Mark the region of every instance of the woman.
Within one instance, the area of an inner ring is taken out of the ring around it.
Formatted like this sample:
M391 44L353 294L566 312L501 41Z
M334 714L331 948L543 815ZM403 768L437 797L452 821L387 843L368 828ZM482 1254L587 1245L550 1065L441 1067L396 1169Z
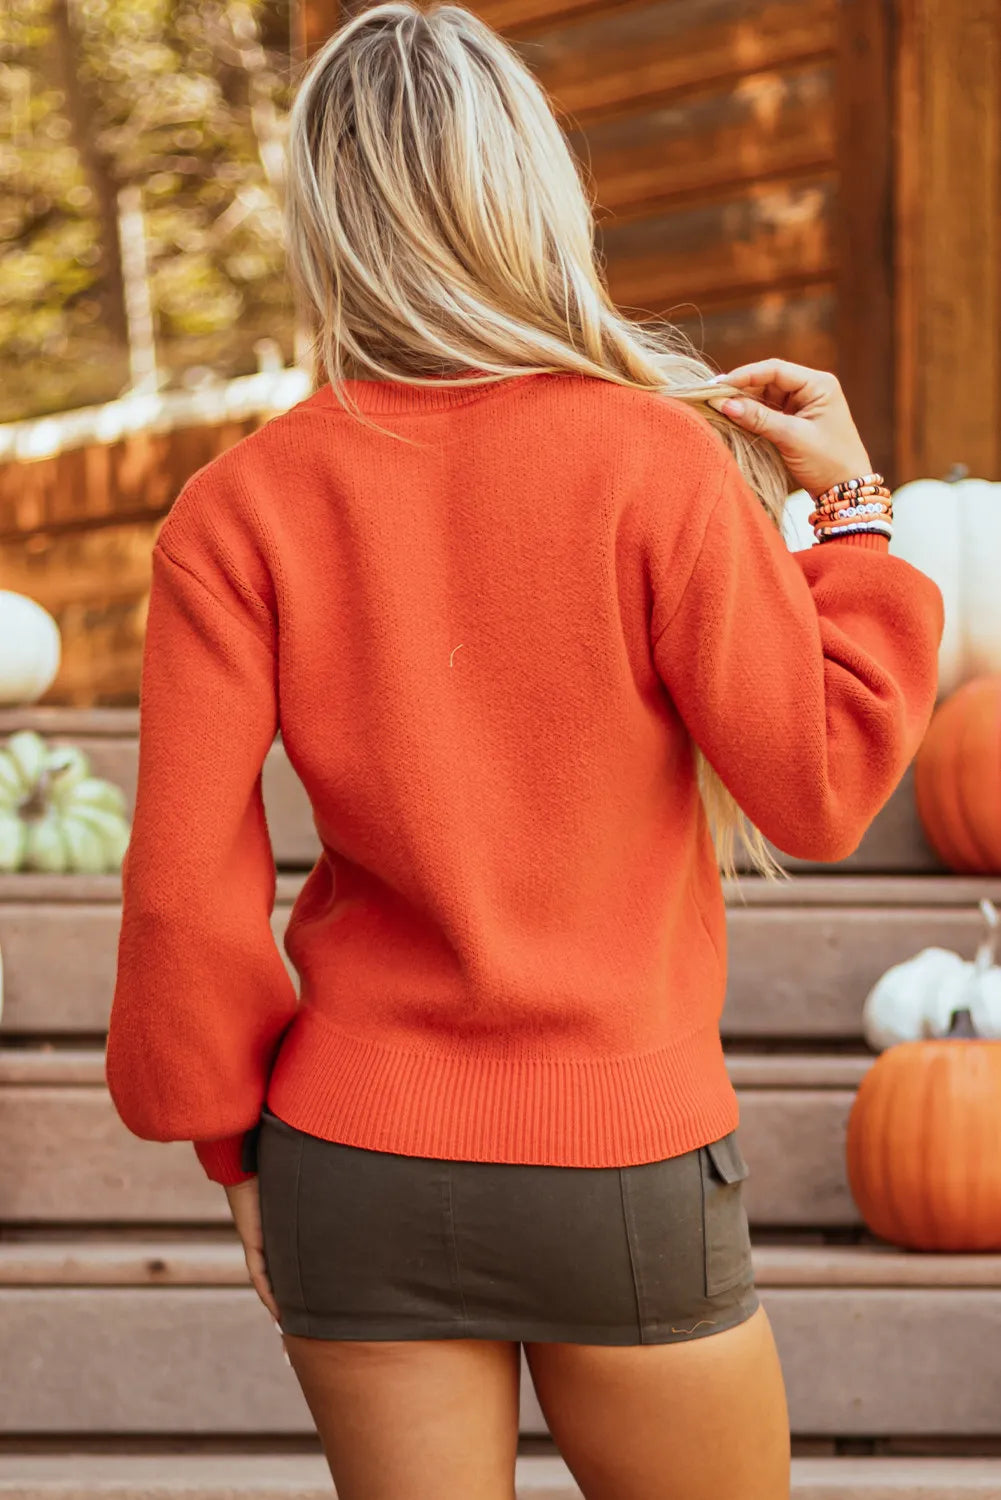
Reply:
M835 861L853 849L915 752L933 704L942 605L932 584L886 550L891 508L833 377L774 361L732 372L720 383L664 329L626 321L610 303L594 261L590 204L545 97L506 44L464 9L391 3L358 15L325 45L301 83L290 124L289 249L329 382L196 474L184 487L157 541L143 678L140 766L107 1065L110 1091L127 1126L149 1140L191 1139L208 1177L225 1186L255 1287L276 1320L320 1433L340 1500L505 1500L513 1494L521 1342L552 1434L588 1500L780 1500L789 1487L788 1418L776 1349L752 1282L737 1109L718 1035L725 984L725 915L719 871L746 816L751 860L768 869L764 838L793 855ZM259 779L277 730L311 800L323 851L293 908L285 945L302 985L299 1002L269 928L276 886ZM817 496L817 547L790 554L775 524L791 478Z

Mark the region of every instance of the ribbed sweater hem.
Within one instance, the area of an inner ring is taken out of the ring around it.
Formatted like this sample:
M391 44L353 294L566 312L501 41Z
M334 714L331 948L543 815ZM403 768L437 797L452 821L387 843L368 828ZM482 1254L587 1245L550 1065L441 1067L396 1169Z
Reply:
M459 1160L593 1167L634 1165L678 1155L719 1138L738 1125L739 1105L726 1068L718 1027L714 1023L649 1053L581 1060L486 1056L458 1050L402 1050L345 1035L313 1007L302 1010L282 1045L268 1088L268 1105L275 1114L296 1128L329 1141L400 1154Z

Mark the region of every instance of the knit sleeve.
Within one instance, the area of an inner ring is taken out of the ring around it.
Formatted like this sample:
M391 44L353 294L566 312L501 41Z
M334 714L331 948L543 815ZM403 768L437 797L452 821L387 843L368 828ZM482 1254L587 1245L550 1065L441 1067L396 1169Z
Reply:
M258 1120L273 1051L298 1002L269 924L275 897L275 870L262 800L260 771L277 729L276 653L269 613L236 586L224 595L214 574L212 587L190 565L169 555L161 539L156 548L141 682L138 790L132 833L123 871L123 912L105 1072L114 1104L129 1130L150 1140L191 1139L207 1176L225 1185L246 1179L239 1160L244 1135Z
M909 564L888 554L886 539L870 534L832 540L800 552L790 552L729 454L721 454L713 467L723 471L715 500L692 520L703 529L696 557L680 593L668 568L658 578L654 554L654 656L658 672L692 736L748 818L785 854L816 861L837 861L851 853L900 780L927 727L937 691L937 651L943 627L942 598L935 584Z

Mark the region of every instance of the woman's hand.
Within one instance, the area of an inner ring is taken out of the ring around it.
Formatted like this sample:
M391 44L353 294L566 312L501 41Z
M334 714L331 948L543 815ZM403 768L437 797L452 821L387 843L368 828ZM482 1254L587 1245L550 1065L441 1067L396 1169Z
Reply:
M254 1177L242 1183L225 1187L234 1222L242 1242L251 1282L274 1321L280 1327L279 1310L272 1291L265 1267L262 1227L260 1209L259 1178Z
M870 473L871 461L856 427L840 385L835 375L775 359L745 365L715 378L718 384L736 388L740 396L712 399L710 404L747 432L765 437L777 448L794 480L815 497L838 482Z

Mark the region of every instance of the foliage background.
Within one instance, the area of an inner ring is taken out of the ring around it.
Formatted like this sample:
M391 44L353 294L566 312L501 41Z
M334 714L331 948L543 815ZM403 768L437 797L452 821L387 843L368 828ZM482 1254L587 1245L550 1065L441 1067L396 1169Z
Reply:
M293 357L294 318L282 267L279 202L284 121L290 89L289 8L282 0L12 0L0 10L0 422L112 399L130 386L125 258L136 252L120 214L131 190L141 209L159 389L196 382L208 367L223 377L254 371L260 339L274 340L286 362Z

